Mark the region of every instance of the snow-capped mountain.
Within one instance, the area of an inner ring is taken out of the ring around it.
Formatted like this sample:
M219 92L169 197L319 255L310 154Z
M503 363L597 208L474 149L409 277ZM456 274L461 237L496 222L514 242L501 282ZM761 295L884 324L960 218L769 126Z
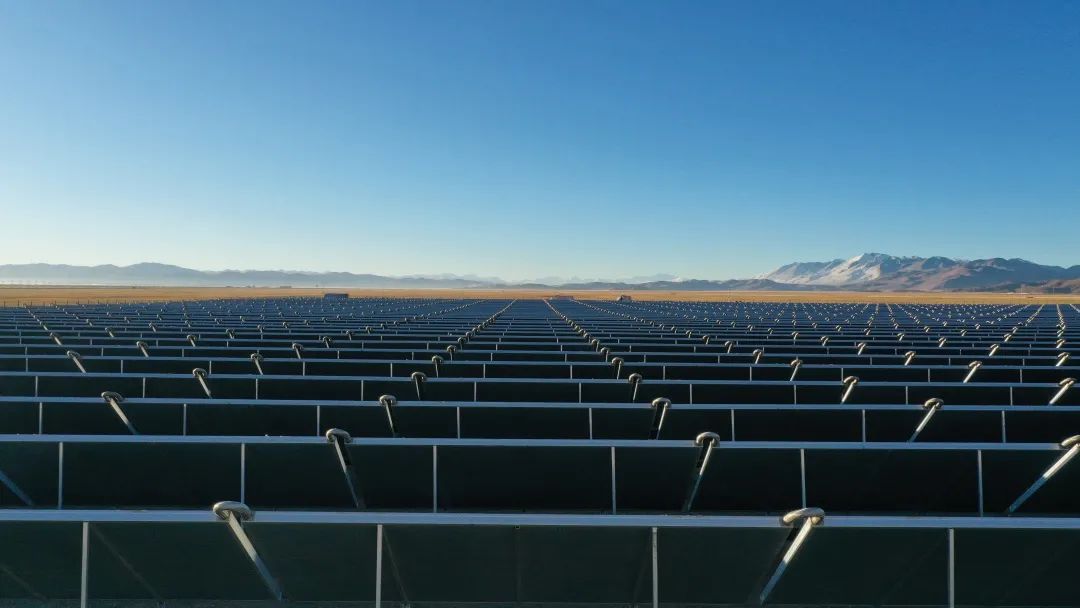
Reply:
M840 286L871 282L900 271L920 269L923 261L938 260L932 265L955 265L960 263L946 258L899 257L878 253L864 253L846 260L838 259L827 262L797 262L783 266L771 272L755 277L784 283L799 284Z
M786 265L754 278L795 285L813 285L865 289L944 290L967 289L1014 289L1023 285L1080 278L1080 266L1064 267L1043 265L1020 259L995 258L969 261L938 257L901 257L878 253L865 253L849 259L824 262L800 262Z

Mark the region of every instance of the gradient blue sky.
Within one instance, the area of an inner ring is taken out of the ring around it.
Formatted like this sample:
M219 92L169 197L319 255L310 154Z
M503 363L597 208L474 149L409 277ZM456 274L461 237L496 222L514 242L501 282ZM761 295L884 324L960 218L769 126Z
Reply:
M865 251L972 258L1002 256L1066 265L1080 262L1080 2L627 2L542 1L382 2L83 2L0 0L0 262L130 263L153 260L199 268L277 268L409 274L450 272L523 278L547 275L614 277L666 272L696 278L747 277L790 261L841 258Z

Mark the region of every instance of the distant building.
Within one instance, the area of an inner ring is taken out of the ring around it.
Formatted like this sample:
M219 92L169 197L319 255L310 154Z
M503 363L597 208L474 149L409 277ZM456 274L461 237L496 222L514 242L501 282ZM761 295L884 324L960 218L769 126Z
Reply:
M573 300L576 298L572 295L564 294L556 294L549 299L556 300Z
M616 298L617 303L618 302L628 302L632 301L632 297L630 295L622 294Z

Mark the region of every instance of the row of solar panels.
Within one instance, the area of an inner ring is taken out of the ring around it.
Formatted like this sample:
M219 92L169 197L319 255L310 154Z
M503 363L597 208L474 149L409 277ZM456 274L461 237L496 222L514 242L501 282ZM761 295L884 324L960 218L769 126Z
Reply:
M571 303L587 305L591 309L619 313L630 313L643 310L649 312L651 316L666 316L680 318L697 318L701 316L738 316L742 315L813 318L829 317L856 320L882 316L920 320L946 321L953 320L999 320L1012 317L1030 318L1046 311L1058 315L1072 315L1080 311L1074 304L1027 305L1005 304L890 304L760 302L717 301L709 302L674 301L655 301L613 302L591 301ZM569 302L557 301L560 307Z
M709 512L782 513L811 504L832 513L955 514L1074 514L1080 510L1080 467L1064 467L1080 448L1080 435L1062 444L951 444L787 442L726 442L707 434L694 441L612 441L435 439L353 439L337 431L324 438L202 438L95 436L0 436L0 502L8 507L71 508L199 508L221 500L239 500L256 509L370 509L394 511L656 513ZM1040 482L1047 470L1060 468Z
M572 351L530 350L460 350L449 354L446 350L421 348L401 349L388 348L305 350L298 357L294 348L218 349L198 347L157 349L149 345L141 348L135 345L118 347L91 347L19 346L0 348L0 355L6 362L5 369L28 370L30 363L18 364L19 360L44 358L71 359L70 352L86 359L122 360L139 359L223 359L250 358L256 353L264 359L283 361L353 361L364 360L429 362L436 357L446 363L527 362L605 363L614 367L615 357L626 363L674 364L685 363L703 366L728 365L743 367L767 364L792 365L795 357L805 365L898 366L966 366L975 360L988 367L1007 366L1027 366L1076 368L1080 363L1067 348L1052 354L1033 354L1028 350L999 349L994 355L971 360L938 350L926 351L911 350L870 355L858 355L853 353L802 352L789 348L757 349L748 353L726 352L672 353L642 351L619 353L598 353L591 349ZM1062 362L1062 352L1071 355Z
M197 399L185 402L167 399L122 399L114 406L110 399L53 397L30 401L17 397L0 397L0 427L8 434L123 434L201 436L321 436L331 428L341 428L354 437L561 439L693 439L706 428L726 441L965 442L1057 442L1080 427L1080 406L942 406L933 410L920 405L709 405L661 404L659 410L651 404L600 403L584 405L541 402L472 402L406 401L394 403L388 412L385 402Z
M557 322L571 320L589 325L589 330L613 336L678 339L687 337L685 332L690 329L693 335L733 333L744 333L758 337L791 337L791 332L846 337L865 334L892 337L900 330L914 338L932 333L953 337L991 338L1009 335L1011 339L1049 338L1056 334L1075 335L1076 329L1064 321L1076 319L1063 317L1054 324L1050 318L1040 323L1021 322L1010 327L978 323L935 324L905 323L894 320L872 320L865 323L735 319L685 320L674 322L612 318L562 317L559 312L552 318L506 316L505 320L513 324L501 328L511 334L542 331L566 335L574 325ZM150 336L181 337L193 330L206 332L206 337L238 336L242 337L306 335L313 340L321 329L339 334L351 329L354 338L377 336L380 331L390 330L402 333L430 333L462 326L472 319L485 317L470 314L457 316L346 317L322 320L308 317L287 318L223 318L203 319L188 317L169 319L114 317L85 318L68 316L49 319L34 317L0 320L0 334L10 337L27 336L48 336L48 332L80 334L90 337L109 337L141 334Z
M889 355L903 349L923 349L924 354L949 356L987 354L993 346L996 352L1025 356L1045 355L1052 351L1076 349L1077 336L1056 334L1038 338L1002 340L998 337L983 338L968 336L950 339L944 335L887 333L882 335L863 334L844 336L798 332L800 336L758 335L746 332L708 333L699 337L637 336L606 337L595 333L589 334L614 353L650 352L655 353L735 353L750 354L757 348L776 350L788 347L788 352L845 355L853 349L868 355ZM220 349L271 349L296 350L296 345L304 349L329 352L374 349L410 349L439 350L459 342L455 332L406 332L400 331L360 334L343 332L304 334L272 334L245 336L237 332L223 336L200 334L190 330L180 336L157 333L145 335L89 335L85 332L63 334L51 331L46 335L37 335L26 332L0 340L6 350L16 346L97 346L103 348L133 348L137 340L164 352L193 348ZM480 350L541 350L554 352L598 350L594 345L581 340L581 335L533 331L472 336L473 346ZM466 328L456 333L465 334Z
M647 307L651 312L679 316L696 314L818 317L822 316L859 318L878 315L894 316L899 318L954 319L1000 318L1010 316L1028 317L1032 312L1047 309L1063 315L1077 310L1075 305L955 304L908 304L748 302L730 300L706 302L675 301L589 302L594 310L606 306L611 310L630 311ZM470 300L418 298L382 298L368 297L337 300L318 298L290 297L291 298L228 299L189 301L35 306L10 310L17 312L28 310L38 314L47 314L51 311L73 311L77 314L91 314L96 311L115 314L249 314L254 311L269 314L317 314L323 311L370 314L387 313L426 307L448 309L469 306ZM560 306L576 303L573 299L555 297L551 300Z
M467 326L468 321L475 318L431 320L406 316L391 322L382 321L367 326L365 319L346 319L334 324L308 323L298 326L284 322L273 325L258 324L250 320L238 321L232 326L222 323L148 323L144 325L118 319L115 325L92 325L84 322L52 323L37 321L11 325L2 332L7 339L52 337L53 332L59 337L112 338L142 336L152 338L184 339L193 333L207 339L256 339L262 337L280 339L296 337L317 341L325 330L332 336L352 337L354 341L377 340L380 335L389 334L439 336L458 327ZM714 338L744 335L761 340L802 339L828 337L840 340L866 336L894 340L899 332L913 341L939 335L958 340L980 341L1007 337L1011 340L1054 340L1060 332L1063 336L1075 336L1077 330L1057 326L1035 327L1019 325L1003 333L1001 328L950 326L935 327L919 325L884 324L880 325L832 325L776 323L741 324L737 321L666 325L607 320L588 323L590 332L631 341L635 339L690 344L708 335ZM506 318L507 323L490 337L522 335L538 332L555 336L567 336L578 331L572 325L560 324L555 320L518 320Z
M866 331L874 331L875 324L880 332L881 327L890 327L895 330L917 328L927 332L959 333L996 331L1004 339L1010 339L1022 332L1028 334L1049 331L1065 333L1068 326L1067 321L1080 317L1073 312L1054 316L1039 309L1027 318L999 318L995 320L981 320L977 318L956 320L951 327L948 321L928 322L916 319L910 322L893 317L876 315L857 321L852 318L838 319L805 320L757 317L756 321L758 326L762 325L779 330L787 326L834 329L839 330L861 327ZM616 304L560 303L561 310L556 310L562 319L591 327L603 327L614 319L635 324L639 327L658 327L676 330L697 329L709 331L709 327L729 325L734 328L744 324L749 329L753 328L755 319L748 315L741 319L728 316L717 318L703 318L691 315L668 317L656 314L655 308L646 311L643 317L606 310L603 306L619 306ZM569 309L570 315L563 314Z
M648 402L657 398L667 398L677 403L716 404L760 403L765 404L919 404L936 397L951 405L978 404L1024 405L1080 405L1080 389L1073 390L1074 382L983 383L933 382L807 381L650 380L506 378L465 379L428 377L424 379L378 376L269 376L222 374L209 375L199 368L188 373L166 374L133 373L107 374L44 372L0 372L0 395L34 399L40 397L90 397L110 390L126 397L192 399L206 398L249 399L374 400L387 393L404 400L477 401L544 401L570 403Z
M846 357L857 353L863 360L876 356L902 356L912 350L921 355L935 357L1053 357L1059 352L1076 352L1078 339L1054 338L1036 341L967 340L924 339L910 337L884 336L876 340L864 335L843 339L834 336L810 337L757 337L744 334L725 336L710 335L708 344L704 339L661 339L609 340L598 346L600 339L590 334L596 342L584 343L579 336L550 336L532 333L496 338L474 335L468 340L453 336L399 333L374 335L368 339L349 339L347 334L321 334L317 336L268 336L264 339L240 338L213 339L193 334L173 338L154 335L135 338L68 336L43 337L23 336L0 342L3 352L13 354L45 354L65 352L54 347L86 353L149 356L179 356L189 353L236 355L237 351L279 353L298 358L350 358L367 351L393 350L445 351L450 345L459 350L466 340L475 349L486 353L507 351L524 352L535 351L560 356L564 353L596 352L611 355L650 354L654 356L689 354L734 355L755 355L758 349L771 354L782 353Z
M524 317L504 315L505 324L499 329L509 334L543 331L558 335L566 335L577 331L575 325L586 326L591 332L614 337L680 340L695 336L743 333L763 339L768 337L789 338L798 330L799 335L847 337L862 335L893 337L900 331L914 339L934 334L955 338L1050 339L1057 334L1076 335L1076 328L1066 323L1074 317L1062 317L1054 323L1048 318L1039 323L1020 322L1009 327L978 323L934 324L904 323L894 320L871 320L866 323L769 320L751 321L735 319L685 320L666 322L644 319L577 317L564 316L559 312L550 318ZM436 334L462 326L490 311L477 309L475 314L456 316L347 317L322 320L308 317L267 319L259 318L202 319L187 317L172 319L143 319L123 317L100 317L96 319L68 316L49 319L34 316L0 321L0 334L8 338L26 337L48 337L51 332L61 336L111 337L139 335L182 338L192 330L204 332L206 338L275 336L279 337L300 336L317 339L319 331L328 331L338 336L349 330L354 340L376 336L387 330L400 333Z
M956 382L977 379L981 382L1057 382L1064 374L1080 370L1080 357L1055 365L1029 360L1027 365L1004 364L1000 361L980 363L978 372L973 373L970 364L951 366L944 361L901 364L875 363L873 358L848 357L842 364L811 359L802 360L797 371L790 362L774 362L787 358L774 355L755 364L743 362L665 363L618 361L614 364L593 359L571 363L546 360L479 362L460 357L450 361L431 361L394 358L310 359L284 358L281 353L262 351L259 357L222 357L174 356L136 357L61 355L0 356L0 371L29 372L154 373L188 373L197 366L211 373L232 374L342 376L408 376L417 371L440 378L500 378L601 379L625 378L637 372L645 379L681 380L692 379L717 380L790 380L793 375L800 380L840 380L851 375L873 381Z
M451 326L501 310L499 302L476 302L453 311L431 310L417 315L422 308L383 316L355 315L319 316L317 312L270 316L262 315L202 315L185 312L168 316L160 314L98 314L67 310L39 314L29 311L0 313L0 329L53 329L63 327L101 332L106 328L117 330L181 331L196 327L214 331L264 331L310 332L313 328L342 329L355 328L358 323L367 328L393 326L408 332L411 326L430 327ZM835 330L839 333L868 330L877 332L888 331L888 327L939 332L947 334L1001 335L1005 332L1019 336L1068 331L1066 322L1080 317L1074 310L1058 316L1043 310L1026 318L1018 315L987 320L981 317L938 322L873 315L860 318L776 318L729 315L706 318L688 315L666 316L654 307L645 311L642 317L606 310L595 304L571 302L558 304L577 320L599 330L612 330L617 334L638 335L686 329L720 331L745 325L760 332L789 328ZM537 316L525 308L536 302L526 302L506 318L520 327L541 327L548 319ZM552 306L556 318L562 318L563 312Z
M282 599L305 602L355 602L409 606L485 605L736 606L757 604L852 606L1074 606L1075 553L1080 547L1080 524L1076 520L1036 521L985 528L979 520L955 518L913 522L905 518L824 517L799 539L802 527L788 527L771 517L640 518L616 516L600 521L574 516L474 516L467 519L430 515L245 513L237 518L222 510L224 522L206 509L200 512L61 512L55 517L23 517L23 513L0 513L0 596L38 602L48 599L107 599L112 606L139 600L185 606L182 600L252 601ZM782 562L796 542L798 559Z
M939 325L905 324L894 321L860 324L849 323L724 320L694 321L675 323L627 319L597 319L562 317L558 313L550 319L504 317L505 322L494 335L536 332L565 336L584 328L599 335L630 340L666 340L676 343L692 343L694 337L703 342L704 336L744 335L761 340L782 339L854 338L863 335L885 339L896 338L899 332L912 339L925 339L938 335L957 340L1048 340L1076 335L1076 327L1070 327L1064 317L1055 324L1032 325L1023 323L1006 327L976 324ZM353 340L374 339L385 332L436 336L485 317L469 315L455 318L406 316L391 320L356 317L330 321L242 319L152 321L118 318L91 320L29 318L0 325L0 335L8 339L29 338L76 337L99 338L143 335L147 337L183 339L189 334L197 334L207 339L272 337L279 339L298 337L317 340L323 331L335 336L351 336Z

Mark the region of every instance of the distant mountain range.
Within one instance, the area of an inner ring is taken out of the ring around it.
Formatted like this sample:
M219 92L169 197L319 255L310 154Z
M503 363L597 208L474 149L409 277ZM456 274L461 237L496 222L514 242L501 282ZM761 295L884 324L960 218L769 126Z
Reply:
M984 290L991 291L1016 291L1022 289L1041 290L1052 287L1056 290L1073 288L1072 282L1080 281L1080 264L1068 268L1037 264L1026 260L998 258L965 261L941 257L900 257L877 253L865 253L846 260L840 259L824 262L799 262L786 265L755 278L792 285L821 286L846 289L893 291L899 290L942 291Z
M509 282L489 277L446 275L393 277L373 274L271 270L242 270L200 271L167 264L143 263L126 266L105 265L83 266L44 264L0 265L0 282L70 285L216 286L363 288L481 288L485 287L635 290L698 290L711 291L770 290L944 291L1050 291L1058 293L1080 292L1080 265L1068 267L1042 265L1020 259L997 258L965 261L941 257L900 257L877 253L865 253L856 257L822 262L795 262L753 278L721 280L682 279L666 274L597 281L548 277L532 282Z
M445 275L433 277L389 277L371 274L357 274L345 272L315 272L272 270L239 270L203 271L156 263L141 263L128 266L103 265L85 266L42 264L0 265L0 281L74 285L200 286L311 287L394 288L463 288L487 286L495 283L498 279L493 280Z

